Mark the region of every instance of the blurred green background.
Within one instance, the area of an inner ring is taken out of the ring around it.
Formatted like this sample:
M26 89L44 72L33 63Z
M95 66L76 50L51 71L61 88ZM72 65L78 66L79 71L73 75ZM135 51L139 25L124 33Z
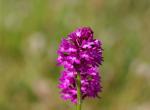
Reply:
M94 30L95 38L102 39L104 51L104 61L101 67L102 82L103 86L103 91L100 95L102 99L85 99L83 106L83 110L150 110L150 0L0 0L0 110L75 110L74 105L69 102L65 102L60 98L59 91L57 87L59 75L62 68L56 66L56 60L57 56L56 51L61 40L65 36L76 28L82 26L89 26Z

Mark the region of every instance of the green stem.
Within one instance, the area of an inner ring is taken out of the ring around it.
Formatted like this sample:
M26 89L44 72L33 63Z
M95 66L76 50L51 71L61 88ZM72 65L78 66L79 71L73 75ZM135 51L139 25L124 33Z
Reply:
M77 86L77 110L81 110L81 103L82 105L81 99L82 101L81 96L81 78L80 73L77 73L77 78L76 82Z

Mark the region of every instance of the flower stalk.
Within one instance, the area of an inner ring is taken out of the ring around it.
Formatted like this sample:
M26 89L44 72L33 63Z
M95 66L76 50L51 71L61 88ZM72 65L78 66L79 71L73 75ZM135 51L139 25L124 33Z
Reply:
M88 27L81 27L72 32L68 34L66 38L63 38L60 44L59 48L57 52L58 56L57 61L59 66L60 65L64 67L64 69L61 73L61 75L59 79L59 85L61 96L64 100L69 100L75 104L76 104L77 108L77 110L81 110L82 101L87 97L94 97L92 98L98 97L99 91L100 93L102 88L101 81L101 77L99 73L99 65L101 65L103 60L102 51L103 51L102 47L102 43L99 39L94 39L94 35L92 29Z
M77 74L76 84L77 88L77 110L81 110L82 101L81 94L81 76L79 72Z

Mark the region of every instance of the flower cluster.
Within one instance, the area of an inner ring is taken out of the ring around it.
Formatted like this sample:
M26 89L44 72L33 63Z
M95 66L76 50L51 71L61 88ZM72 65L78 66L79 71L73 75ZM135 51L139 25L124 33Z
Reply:
M93 31L88 27L83 27L77 29L73 32L68 35L67 38L63 39L57 52L58 53L58 57L57 60L58 64L64 66L64 71L62 71L60 79L59 87L61 90L61 94L62 98L66 100L69 99L73 102L76 103L77 101L77 91L76 82L77 74L79 73L81 77L81 95L83 100L86 97L97 97L99 92L101 91L101 83L98 67L102 62L103 61L102 52L101 41L97 40L93 38Z

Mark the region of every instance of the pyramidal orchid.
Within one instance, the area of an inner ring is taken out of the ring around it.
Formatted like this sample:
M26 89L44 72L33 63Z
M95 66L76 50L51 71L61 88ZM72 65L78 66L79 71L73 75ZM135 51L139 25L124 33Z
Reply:
M61 90L61 97L65 100L69 100L77 105L77 110L81 110L81 106L82 100L86 98L87 97L98 97L98 93L101 92L101 87L102 89L101 82L101 78L100 76L98 67L102 64L103 59L102 54L103 48L102 50L102 45L101 41L93 38L93 32L91 28L87 27L81 27L70 33L66 38L62 39L61 43L57 52L58 53L58 57L57 59L58 65L64 66L64 70L61 73L61 75L59 81L59 87Z

